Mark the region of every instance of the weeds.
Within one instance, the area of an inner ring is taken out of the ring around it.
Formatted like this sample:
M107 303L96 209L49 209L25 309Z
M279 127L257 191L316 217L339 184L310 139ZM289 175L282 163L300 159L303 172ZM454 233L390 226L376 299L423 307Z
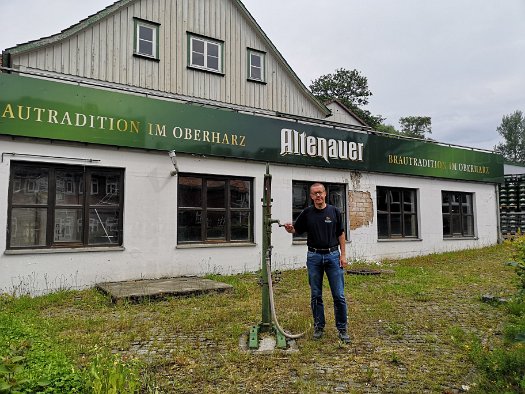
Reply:
M131 394L138 393L141 387L140 370L140 364L137 359L122 357L116 354L111 357L100 353L96 353L89 368L87 387L93 394L113 394L124 393Z
M509 320L503 329L503 343L492 349L485 348L478 342L474 343L471 357L476 364L483 372L480 388L488 392L517 393L525 393L525 236L521 236L514 239L510 244L513 249L513 256L516 261L506 263L514 268L518 276L517 293L505 307L510 316Z
M23 378L22 375L26 358L25 356L27 349L30 345L29 342L23 342L17 345L11 344L7 350L6 354L0 358L0 393L16 393L29 381Z
M261 318L261 298L256 274L225 276L211 275L207 278L233 284L234 292L181 298L171 298L133 303L112 304L107 297L94 290L66 291L35 298L0 296L0 355L2 362L0 378L9 383L11 392L88 393L201 393L276 392L297 393L340 392L455 392L465 385L473 387L476 380L489 381L504 371L516 370L522 360L518 356L490 352L502 345L517 347L524 307L516 300L493 307L477 301L481 295L490 292L507 296L514 288L516 276L511 267L501 264L511 256L508 244L488 248L381 262L381 269L386 268L392 273L372 276L347 275L345 279L349 313L349 332L352 337L352 346L342 346L337 339L329 287L325 286L325 310L327 317L325 336L321 341L311 341L312 326L306 269L283 271L275 289L277 313L282 326L289 332L307 331L306 336L297 341L299 352L256 355L239 349L239 338ZM516 376L512 387L520 387Z

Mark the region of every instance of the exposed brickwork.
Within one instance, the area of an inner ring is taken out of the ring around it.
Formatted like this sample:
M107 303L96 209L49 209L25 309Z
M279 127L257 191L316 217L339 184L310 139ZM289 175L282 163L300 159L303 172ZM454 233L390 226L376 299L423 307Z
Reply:
M350 220L350 229L353 230L364 226L368 226L373 220L374 211L373 202L371 197L370 192L354 191L349 191L349 204L348 204Z

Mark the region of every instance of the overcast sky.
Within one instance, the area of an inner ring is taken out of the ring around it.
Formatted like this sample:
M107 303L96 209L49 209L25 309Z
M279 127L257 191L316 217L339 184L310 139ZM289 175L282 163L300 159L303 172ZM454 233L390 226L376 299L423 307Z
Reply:
M398 128L398 118L406 116L430 116L432 120L432 137L440 142L490 149L501 140L496 130L503 116L518 110L525 111L525 0L243 0L244 4L305 85L309 86L312 80L341 68L356 69L368 79L369 88L373 94L367 109L386 118L386 123ZM54 34L99 11L115 1L111 0L0 0L1 49Z

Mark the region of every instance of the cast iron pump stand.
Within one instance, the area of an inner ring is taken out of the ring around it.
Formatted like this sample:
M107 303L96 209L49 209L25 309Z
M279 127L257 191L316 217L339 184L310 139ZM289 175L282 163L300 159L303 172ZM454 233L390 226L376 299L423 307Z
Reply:
M295 335L287 333L280 327L276 317L273 295L273 291L271 275L271 236L272 230L271 225L275 223L282 227L279 221L271 218L271 181L272 177L269 171L269 164L267 164L264 179L264 188L262 201L263 213L263 238L262 243L261 264L262 304L262 321L257 325L251 327L249 335L248 346L251 349L259 349L259 333L270 333L275 335L277 348L284 349L287 347L287 338L300 338L304 333Z

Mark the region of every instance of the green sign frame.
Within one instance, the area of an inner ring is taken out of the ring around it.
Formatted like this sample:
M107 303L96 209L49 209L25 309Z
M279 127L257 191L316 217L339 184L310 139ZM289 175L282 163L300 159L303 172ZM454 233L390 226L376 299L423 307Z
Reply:
M444 178L495 183L503 181L503 156L491 152L444 145L426 141L410 140L371 133L357 132L316 124L302 123L294 120L241 113L233 110L172 101L164 99L15 75L0 74L0 134L136 148L245 159L268 162L298 165Z

